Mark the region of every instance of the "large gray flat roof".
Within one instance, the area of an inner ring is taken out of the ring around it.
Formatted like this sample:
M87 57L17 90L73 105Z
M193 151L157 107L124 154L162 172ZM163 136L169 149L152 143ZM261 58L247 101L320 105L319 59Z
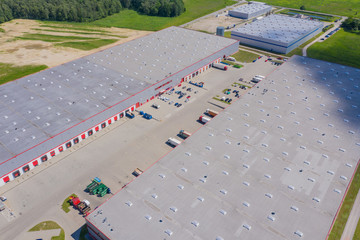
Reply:
M359 90L360 70L304 57L294 56L244 96L234 103L136 179L89 215L86 219L111 239L250 239L299 239L297 233L305 239L325 239L335 215L358 163L360 155L360 94Z
M251 23L243 26L232 31L233 33L237 33L250 37L266 41L270 40L282 43L290 43L300 38L305 36L318 28L323 26L322 22L291 17L286 16L277 14L273 14L271 15Z
M171 27L143 37L70 62L8 83L0 86L0 177L28 162L42 154L63 143L71 138L106 119L102 112L117 104L124 109L137 101L121 103L135 94L177 72L228 46L237 41L176 27ZM23 152L31 148L37 148L36 154ZM7 160L17 155L16 159Z
M251 14L255 12L257 12L261 10L269 8L271 9L271 6L264 4L254 3L250 3L252 4L245 4L238 7L230 11L238 12L242 13Z

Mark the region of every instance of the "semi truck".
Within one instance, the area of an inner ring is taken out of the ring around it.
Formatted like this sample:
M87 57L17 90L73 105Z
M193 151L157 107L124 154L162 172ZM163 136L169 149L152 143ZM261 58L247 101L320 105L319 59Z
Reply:
M72 205L80 211L80 213L84 215L85 216L91 211L90 202L87 200L80 201L80 198L78 197L73 197L71 195L69 200L71 205Z
M206 114L207 114L212 117L216 117L214 116L218 115L218 112L215 111L210 109L208 109L206 110Z
M222 64L214 63L211 65L215 68L220 69L225 71L229 68L228 67Z
M191 133L188 132L184 130L180 130L179 135L181 138L185 139L191 136Z
M206 123L210 121L211 119L207 117L201 116L199 117L199 121L205 124Z
M167 141L168 144L175 147L181 144L181 141L178 140L174 138L169 138Z

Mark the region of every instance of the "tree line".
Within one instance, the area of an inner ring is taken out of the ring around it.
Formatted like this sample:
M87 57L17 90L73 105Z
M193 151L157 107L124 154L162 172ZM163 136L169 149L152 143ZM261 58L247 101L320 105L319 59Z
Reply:
M90 22L119 12L125 8L134 10L142 14L154 16L173 17L177 16L185 11L183 0L0 0L0 23L19 18L26 19L48 20L57 21Z
M350 31L351 32L359 32L360 28L360 19L358 18L353 18L351 17L347 19L342 23L341 27L342 27L346 30Z

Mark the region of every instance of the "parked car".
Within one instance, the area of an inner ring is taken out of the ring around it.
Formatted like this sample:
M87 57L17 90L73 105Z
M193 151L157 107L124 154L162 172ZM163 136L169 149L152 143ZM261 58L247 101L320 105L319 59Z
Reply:
M181 107L182 105L183 104L178 104L177 107Z
M4 196L0 196L0 200L4 202L5 201L8 199Z
M153 104L152 107L156 109L159 109L160 107L161 106L157 104Z
M175 106L177 106L179 103L176 102L174 105Z

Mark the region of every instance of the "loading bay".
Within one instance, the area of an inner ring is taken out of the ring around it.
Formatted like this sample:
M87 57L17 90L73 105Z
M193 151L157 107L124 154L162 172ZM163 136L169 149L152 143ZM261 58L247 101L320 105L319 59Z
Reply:
M75 193L82 199L88 199L94 209L112 195L101 198L89 195L84 190L93 177L100 177L105 184L111 188L114 193L136 178L131 174L136 167L145 170L152 166L155 162L173 149L165 143L169 137L175 137L180 130L184 129L193 133L203 125L196 121L208 107L219 112L228 105L212 98L217 95L224 96L222 89L231 88L231 83L238 82L240 77L249 82L256 75L266 76L278 67L262 60L244 66L240 69L231 68L227 71L212 69L198 76L195 81L205 83L204 88L199 88L186 82L180 87L176 87L175 91L180 90L185 92L188 87L192 88L192 92L186 92L190 96L189 101L185 103L186 96L180 99L177 94L163 95L169 98L168 102L156 99L142 106L138 110L152 114L153 120L146 120L136 113L136 117L132 119L125 118L114 123L98 134L87 139L71 149L41 165L39 167L2 187L1 194L7 196L7 211L2 212L3 217L0 217L0 230L4 239L27 239L27 230L39 222L51 219L57 222L65 230L66 238L70 238L86 221L75 211L71 211L67 214L61 210L62 201L71 194ZM160 109L151 108L151 104L160 104ZM173 105L177 102L183 105L178 108ZM23 231L19 234L19 228ZM244 94L240 90L240 95Z

